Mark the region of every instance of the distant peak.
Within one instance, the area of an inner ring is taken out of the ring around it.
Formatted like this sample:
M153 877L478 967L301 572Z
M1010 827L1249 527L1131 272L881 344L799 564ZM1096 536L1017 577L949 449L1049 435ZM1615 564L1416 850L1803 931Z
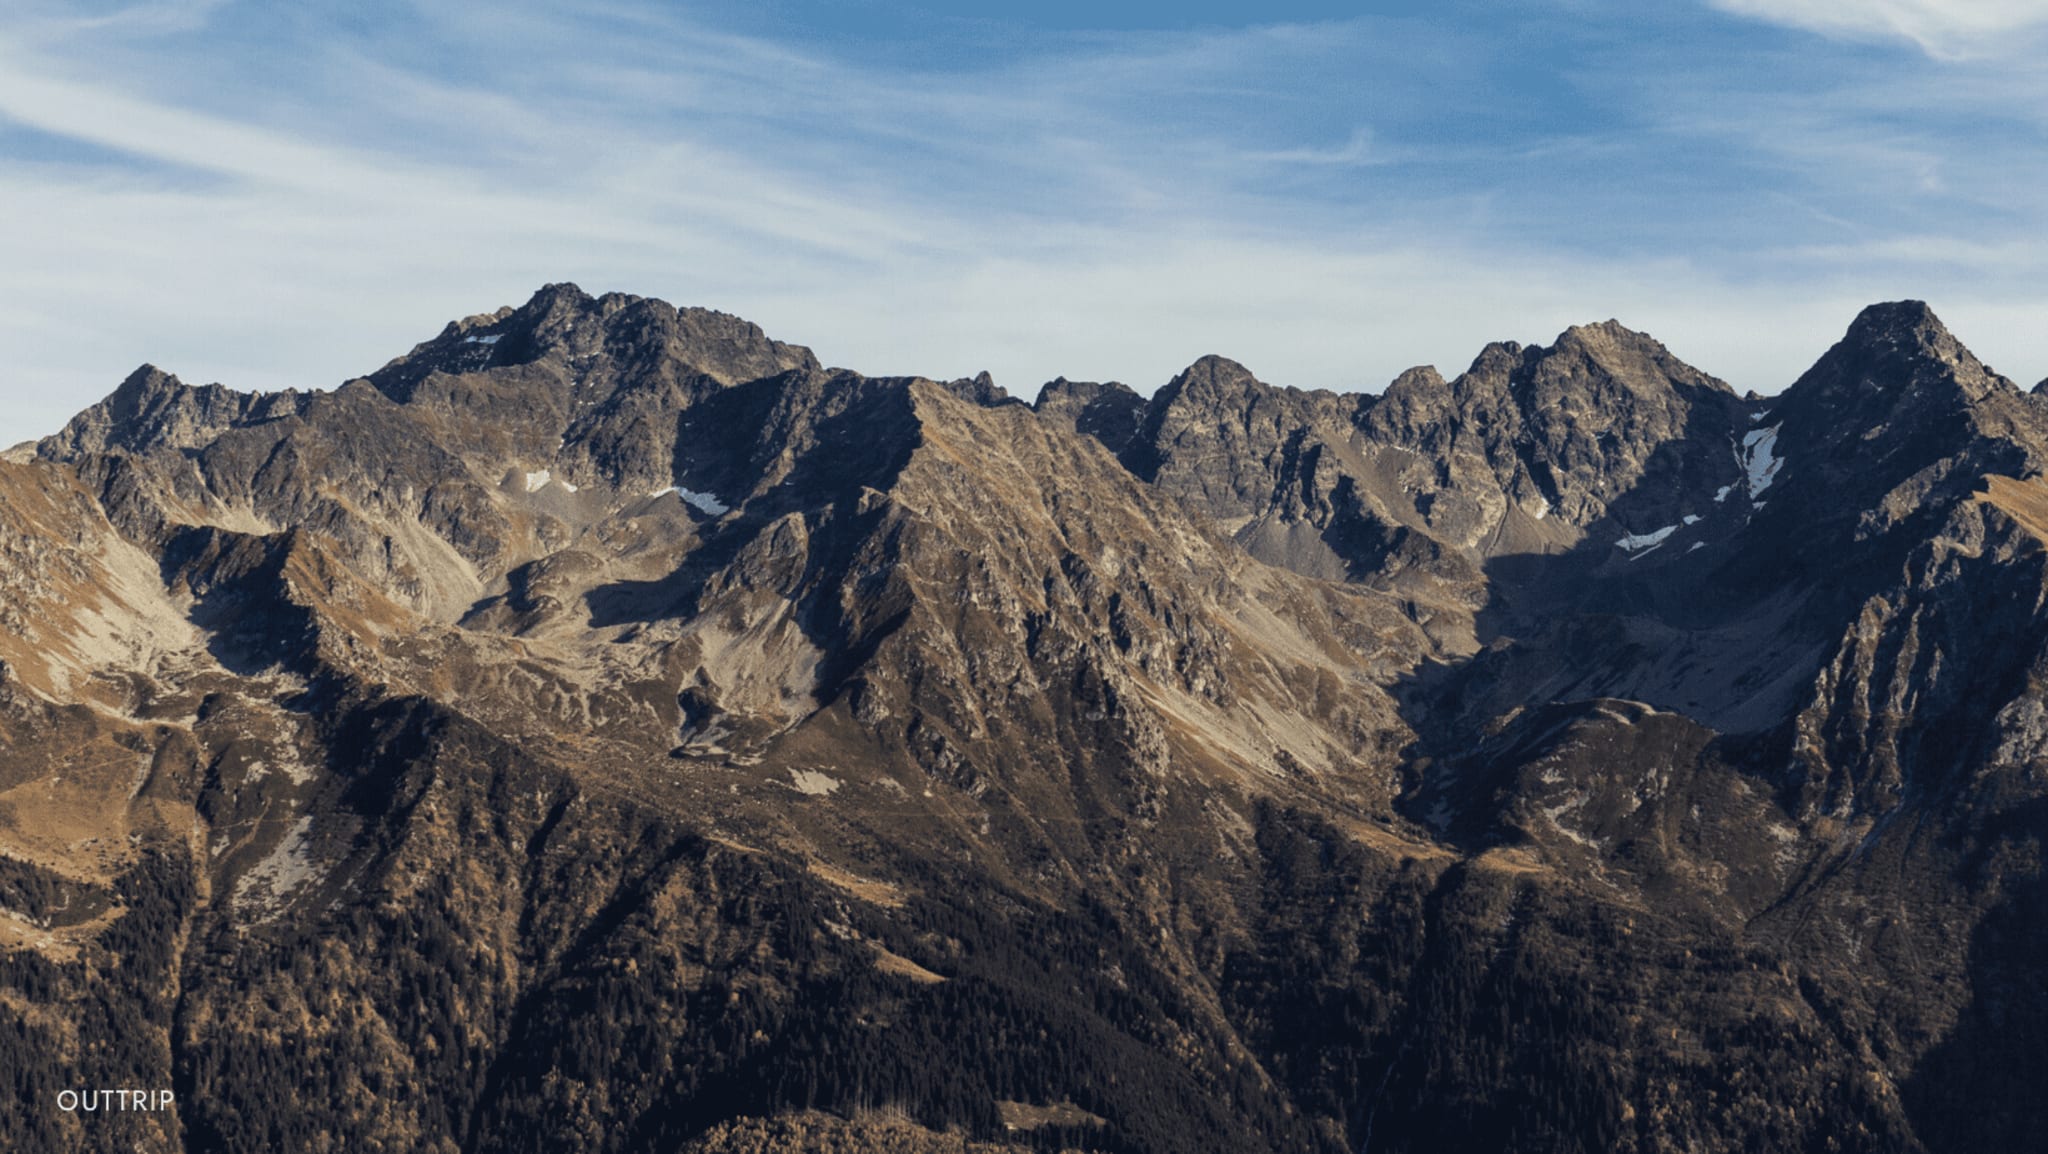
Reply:
M573 282L558 282L544 285L534 293L525 306L527 310L544 309L559 304L583 305L593 302L592 298Z
M237 392L218 384L191 386L153 364L144 363L129 374L106 398L75 416L61 432L40 442L40 452L63 459L116 447L138 450L158 445L189 446L201 443L236 421L258 402L292 404L298 394L287 392L262 396Z
M1077 381L1061 376L1042 385L1036 407L1043 407L1049 404L1065 403L1069 398L1086 403L1104 395L1126 396L1142 400L1133 388L1118 381Z
M1986 368L1949 331L1924 301L1908 300L1873 304L1860 312L1839 341L1783 395L1796 402L1808 398L1831 407L1836 420L1852 409L1866 412L1865 420L1882 421L1900 404L1926 401L1946 405L1952 397L1971 403L2014 386Z
M1386 392L1391 393L1419 390L1442 391L1447 387L1447 383L1439 370L1433 365L1420 365L1405 370L1396 376L1388 386Z
M1615 372L1648 371L1661 372L1681 364L1658 339L1645 332L1633 329L1613 318L1601 322L1571 326L1562 332L1549 348L1532 351L1538 359L1561 355L1582 357Z
M1662 344L1646 333L1632 329L1614 318L1595 323L1569 326L1557 339L1556 348L1580 347L1594 349L1624 347L1662 349Z
M1590 335L1613 336L1639 336L1640 334L1624 325L1615 318L1610 318L1604 321L1569 326L1565 331L1565 336L1586 336Z
M186 394L227 395L232 392L219 384L195 386L188 385L175 375L146 362L130 373L103 402L110 415L119 420L131 419L156 406L171 402Z
M1882 359L1890 357L1930 358L1952 366L1971 357L1924 301L1905 300L1870 305L1861 311L1849 327L1841 343L1847 349L1868 357Z
M1181 387L1206 385L1212 387L1250 383L1256 381L1254 374L1242 364L1220 355L1210 354L1202 356L1176 377L1173 384Z
M165 396L183 391L186 387L177 377L149 363L145 363L130 373L102 403L108 417L117 422L133 421Z
M724 386L793 370L821 368L810 349L770 339L758 325L723 312L695 307L677 307L658 299L617 292L593 297L571 282L541 286L523 305L476 314L448 324L433 338L368 377L378 389L403 404L436 372L453 376L524 366L552 358L559 378L562 366L573 359L582 367L574 376L586 381L594 364L610 365L634 380L667 380L677 372L698 373Z
M1521 365L1529 348L1516 341L1491 341L1480 350L1466 370L1466 375L1475 375L1491 371L1506 372Z
M144 363L131 372L115 389L116 395L153 392L166 387L176 387L182 384L176 376L151 363Z
M1917 300L1874 303L1862 310L1849 327L1848 336L1853 339L1860 336L1867 338L1910 333L1947 335L1946 328L1926 302Z
M1131 444L1146 414L1149 401L1121 382L1075 382L1063 376L1044 385L1033 407L1042 417L1094 438L1115 453L1121 453Z
M991 374L985 370L972 378L961 378L945 383L944 387L962 398L984 406L992 406L1008 402L1011 398L1005 389L995 383Z
M1951 367L1975 360L1925 302L1916 300L1876 303L1863 309L1850 325L1838 348L1875 364L1895 360L1916 361L1932 360Z

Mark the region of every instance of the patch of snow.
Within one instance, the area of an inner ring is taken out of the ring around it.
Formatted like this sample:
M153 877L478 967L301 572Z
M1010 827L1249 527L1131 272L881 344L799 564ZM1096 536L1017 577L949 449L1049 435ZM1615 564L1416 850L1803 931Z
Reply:
M686 487L669 486L655 490L647 495L651 498L657 498L670 494L677 494L683 501L709 516L721 516L731 508L714 494L694 491Z
M1729 485L1723 486L1718 489L1714 499L1716 503L1720 503L1724 502L1735 486Z
M552 478L549 470L544 469L523 474L525 490L530 493L538 491L547 485Z
M1769 415L1769 410L1761 410L1750 414L1751 421L1760 421Z
M1747 433L1743 439L1740 459L1747 473L1749 495L1753 499L1770 487L1783 465L1783 459L1776 457L1774 450L1781 424Z
M573 493L578 491L578 486L571 482L564 480L559 482L562 488L569 492Z
M709 515L718 516L727 513L730 507L712 494L696 492L685 487L677 487L676 491L685 502Z
M1688 553L1706 547L1707 542L1696 542L1691 545L1687 551Z
M1538 810L1544 814L1553 828L1570 840L1580 845L1592 847L1597 845L1596 841L1565 825L1562 820L1563 817L1583 807L1588 799L1582 792L1574 791L1556 806L1537 806Z
M842 786L840 781L824 773L808 770L792 770L793 788L799 792L811 796L829 796Z
M1760 501L1753 504L1753 510L1757 511L1761 511L1766 508L1768 503Z
M479 336L472 335L464 338L464 343L487 345L494 345L500 341L502 334L491 334L493 335Z
M1615 543L1618 547L1631 552L1649 549L1660 545L1678 529L1678 525L1670 525L1649 533L1625 535Z
M1537 520L1542 520L1546 518L1551 510L1551 506L1547 499L1539 496L1537 500L1537 504L1530 516Z
M1425 822L1440 833L1447 829L1453 816L1447 799L1439 798L1424 818Z
M1700 515L1689 515L1682 517L1682 524L1689 526L1697 523L1702 519Z

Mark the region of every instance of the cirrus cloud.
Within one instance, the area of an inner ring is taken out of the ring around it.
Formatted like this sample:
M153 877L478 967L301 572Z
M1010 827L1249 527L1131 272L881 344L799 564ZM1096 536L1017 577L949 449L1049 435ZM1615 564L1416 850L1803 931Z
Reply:
M1902 39L1911 41L1938 58L1960 58L2013 48L2010 35L2048 25L2048 0L1710 0L1713 6L1725 12L1828 35L1862 39Z
M240 387L326 386L373 367L453 317L516 302L547 280L734 310L838 364L955 377L987 368L1016 392L1059 374L1157 384L1205 351L1236 356L1279 384L1373 388L1420 360L1455 370L1488 339L1545 340L1568 324L1615 315L1735 384L1771 391L1795 378L1864 302L1929 298L1979 353L2021 373L2048 368L2048 326L2014 320L2048 314L2048 209L2038 196L2048 162L2032 145L2048 122L2048 84L2011 59L1973 67L1792 37L1691 4L1644 15L1607 0L1416 18L1020 38L1003 52L930 62L719 26L652 0L505 0L489 9L419 0L313 0L290 8L196 0L108 9L110 0L24 0L0 16L0 217L0 268L0 444L51 430L142 361Z

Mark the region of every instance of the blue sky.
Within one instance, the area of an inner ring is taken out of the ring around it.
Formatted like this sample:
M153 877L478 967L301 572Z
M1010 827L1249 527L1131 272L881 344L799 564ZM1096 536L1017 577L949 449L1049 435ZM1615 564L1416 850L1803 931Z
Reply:
M2048 0L1509 0L1503 3L938 4L887 0L597 4L183 0L135 3L11 0L0 25L0 445L50 431L141 362L242 388L325 387L371 370L452 318L515 302L558 279L725 309L863 372L956 376L985 369L1024 396L1052 375L1119 379L1149 390L1204 352L1233 355L1276 384L1372 390L1416 362L1459 370L1487 339L1547 341L1568 324L1617 317L1741 388L1782 389L1873 299L1925 297L1986 360L2026 384L2048 373L2048 70Z

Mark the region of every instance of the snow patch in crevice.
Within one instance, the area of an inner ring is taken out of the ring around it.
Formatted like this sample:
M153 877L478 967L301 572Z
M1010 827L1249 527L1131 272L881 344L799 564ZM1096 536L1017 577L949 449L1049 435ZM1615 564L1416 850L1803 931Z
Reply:
M1423 820L1437 832L1442 833L1450 826L1453 815L1447 798L1438 797Z
M654 490L648 494L650 499L674 494L689 505L710 516L720 516L730 511L730 506L711 493L694 491L686 487L672 485Z
M685 487L678 487L677 492L684 501L703 512L715 516L724 515L731 507L712 494L693 491Z
M1672 525L1644 534L1628 534L1617 540L1616 546L1630 552L1644 551L1657 547L1677 531L1679 525Z
M1765 429L1755 430L1745 435L1738 458L1746 471L1748 494L1753 499L1769 488L1782 468L1784 460L1775 455L1775 447L1782 423Z
M1736 486L1730 485L1720 486L1713 500L1717 503L1723 503Z
M1699 515L1689 514L1682 517L1682 522L1686 527L1697 523L1703 518Z
M464 337L464 344L493 345L500 341L502 334L493 334L482 336L473 335Z

